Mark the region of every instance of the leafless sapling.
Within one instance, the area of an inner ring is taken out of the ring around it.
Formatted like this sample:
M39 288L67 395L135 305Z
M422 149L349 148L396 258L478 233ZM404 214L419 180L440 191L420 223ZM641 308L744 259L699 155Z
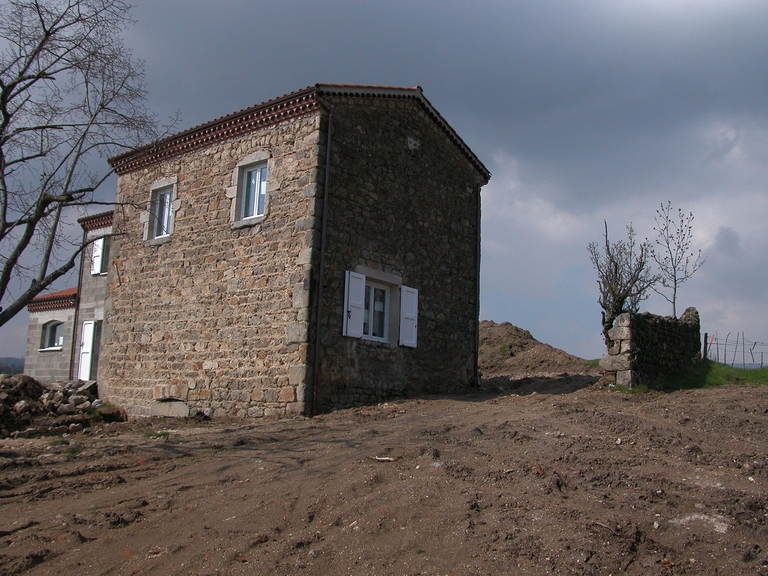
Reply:
M607 345L609 342L608 333L616 317L625 312L637 312L642 301L647 299L649 289L658 281L658 277L652 274L649 266L650 246L648 242L637 243L634 230L631 224L627 226L627 240L609 241L607 222L605 222L604 240L603 247L592 241L588 246L591 261L598 274L598 283L600 295L598 301L603 310L602 317L603 333Z
M672 304L673 317L676 317L676 305L679 288L682 284L692 277L704 262L701 256L701 250L695 252L690 248L692 240L692 227L694 216L692 212L685 214L681 209L677 209L677 220L674 216L672 204L668 201L666 205L662 203L660 208L656 212L654 230L658 233L655 242L655 246L651 247L651 256L659 269L659 285L653 286L654 290Z

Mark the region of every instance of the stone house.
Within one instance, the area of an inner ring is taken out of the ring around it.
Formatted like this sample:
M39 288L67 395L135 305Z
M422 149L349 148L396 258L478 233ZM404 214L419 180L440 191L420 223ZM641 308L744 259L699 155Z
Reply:
M109 160L118 175L111 256L99 368L99 395L136 415L185 415L195 410L210 415L252 416L314 413L411 394L459 391L476 384L479 316L480 190L491 174L417 88L317 84L198 126Z
M113 212L109 211L78 219L83 231L83 240L87 245L81 256L77 287L40 295L34 298L27 307L30 314L25 359L25 373L44 383L78 378L85 381L97 379L102 324L104 316L104 304L107 292L107 275L111 238Z

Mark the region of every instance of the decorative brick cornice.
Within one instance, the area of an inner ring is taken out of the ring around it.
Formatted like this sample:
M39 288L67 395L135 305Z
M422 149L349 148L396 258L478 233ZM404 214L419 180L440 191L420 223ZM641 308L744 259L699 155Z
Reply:
M30 313L37 312L41 312L59 310L75 307L78 289L75 287L47 294L37 296L28 304L27 308Z
M114 210L104 212L79 218L77 221L85 231L89 231L104 228L111 227L113 223L113 218Z
M315 87L309 87L222 117L161 140L153 144L110 158L109 163L117 174L122 174L245 133L303 115L319 109Z

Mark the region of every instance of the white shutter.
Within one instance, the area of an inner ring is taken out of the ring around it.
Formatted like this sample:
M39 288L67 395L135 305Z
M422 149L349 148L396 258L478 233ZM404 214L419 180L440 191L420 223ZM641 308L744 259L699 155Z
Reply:
M104 244L104 238L99 238L93 242L92 247L91 275L101 274L102 269L102 259Z
M94 338L94 327L95 323L92 321L87 321L82 324L81 345L78 372L78 379L85 381L90 380L91 373Z
M400 286L400 330L399 341L400 345L415 348L417 345L417 328L418 306L418 290L410 287Z
M343 335L357 338L361 338L363 334L365 290L366 276L349 271L347 271L345 282L345 298L343 328Z

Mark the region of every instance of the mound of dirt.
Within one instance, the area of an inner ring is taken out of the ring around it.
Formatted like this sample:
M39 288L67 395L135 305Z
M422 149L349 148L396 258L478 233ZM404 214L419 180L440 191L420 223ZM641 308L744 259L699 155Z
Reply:
M587 364L585 360L567 353L535 339L529 331L517 327L507 322L499 324L484 319L480 324L479 368L484 378L494 378L500 376L506 376L516 379L535 377L549 377L567 375L599 375L600 371L598 367Z

